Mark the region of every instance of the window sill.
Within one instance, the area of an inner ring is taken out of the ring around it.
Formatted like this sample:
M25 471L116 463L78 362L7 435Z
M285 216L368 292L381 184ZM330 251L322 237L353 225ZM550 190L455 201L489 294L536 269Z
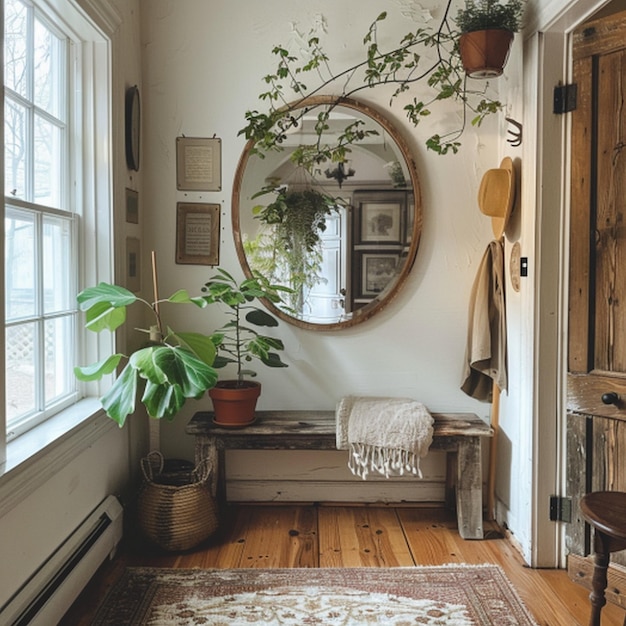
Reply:
M28 495L44 483L55 473L65 466L83 450L90 446L106 432L118 426L104 413L98 399L92 398L81 401L7 444L7 455L6 462L0 465L0 517L10 510Z

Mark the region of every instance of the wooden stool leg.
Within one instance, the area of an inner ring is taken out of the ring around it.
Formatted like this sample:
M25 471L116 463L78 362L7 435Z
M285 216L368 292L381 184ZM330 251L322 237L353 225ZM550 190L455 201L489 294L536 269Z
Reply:
M596 529L594 542L595 546L594 569L592 580L592 591L589 597L591 605L591 612L589 626L601 626L600 616L602 608L606 604L605 591L607 584L607 570L610 557L609 542L609 538Z

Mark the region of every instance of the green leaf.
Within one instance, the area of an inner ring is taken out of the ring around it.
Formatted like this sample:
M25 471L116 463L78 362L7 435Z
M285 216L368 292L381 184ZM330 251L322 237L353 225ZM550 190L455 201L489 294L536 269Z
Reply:
M98 286L87 288L77 295L77 301L81 310L85 311L92 307L95 303L105 302L114 307L121 307L128 306L136 301L137 297L126 288L102 282L97 285Z
M217 369L221 369L230 363L234 363L238 362L233 358L227 357L221 355L217 355L213 363L213 367Z
M216 348L213 340L211 336L207 336L199 333L175 333L174 336L187 347L201 360L208 365L211 366L215 358Z
M126 321L126 307L115 307L106 302L96 302L86 312L86 322L85 327L89 330L95 332L99 332L105 329L112 331L116 330L120 326Z
M101 399L102 406L106 412L121 428L124 424L128 415L134 413L136 399L138 380L138 372L129 362L109 390Z
M259 337L267 344L268 348L272 348L278 350L284 350L284 345L282 340L278 338L274 337L264 336Z
M271 315L265 311L258 309L253 309L246 314L245 319L249 322L257 326L274 327L278 327L278 321Z
M121 359L125 356L122 354L115 354L103 360L88 366L74 368L74 372L77 379L86 382L102 379L101 378L105 375L112 373L116 369Z
M201 360L187 348L166 346L152 346L136 352L131 358L131 363L138 369L140 376L155 384L179 385L185 398L198 398L217 382L217 374L213 368ZM157 418L162 415L152 415Z
M275 353L269 353L266 357L261 360L266 365L270 367L288 367L288 365L282 362L279 355Z
M142 400L150 416L156 418L166 417L170 422L185 404L185 398L179 385L156 385L148 381L146 384Z
M95 287L91 287L84 290L77 295L77 300L80 309L86 313L86 328L94 332L99 332L105 329L113 331L123 324L126 318L126 306L132 304L137 301L137 297L130 291L122 287L101 282Z
M190 297L186 289L182 289L177 291L168 298L167 302L178 303L190 303L194 304L200 308L204 308L208 305L204 297Z

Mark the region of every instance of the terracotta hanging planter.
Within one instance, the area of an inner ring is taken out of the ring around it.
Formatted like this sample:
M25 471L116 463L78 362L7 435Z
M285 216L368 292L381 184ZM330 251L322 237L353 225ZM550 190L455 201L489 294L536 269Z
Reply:
M213 422L220 426L235 428L246 426L254 422L257 401L261 391L261 384L250 381L225 380L219 382L212 388L208 392L213 404L215 416Z
M509 30L499 29L490 29L463 33L459 40L459 48L462 62L467 75L472 78L493 78L501 75L508 59L511 44L515 34Z

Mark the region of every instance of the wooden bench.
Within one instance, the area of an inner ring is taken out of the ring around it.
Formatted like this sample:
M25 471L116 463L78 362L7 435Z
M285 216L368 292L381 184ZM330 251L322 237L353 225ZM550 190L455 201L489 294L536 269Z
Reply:
M224 455L226 449L263 450L336 450L336 430L335 413L331 411L259 411L255 423L240 429L223 428L213 423L213 414L209 412L196 413L187 426L186 433L195 436L195 453L196 463L208 457L214 468L211 485L213 493L220 499L225 499L225 488ZM481 462L481 438L494 436L492 428L472 413L433 413L434 423L433 441L430 449L446 451L447 455L446 504L456 507L459 534L465 539L483 539L482 477Z

